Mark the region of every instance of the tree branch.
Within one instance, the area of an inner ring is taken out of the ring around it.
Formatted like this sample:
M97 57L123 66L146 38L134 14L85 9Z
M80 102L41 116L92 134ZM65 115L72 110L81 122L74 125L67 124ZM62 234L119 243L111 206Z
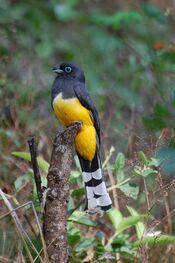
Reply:
M72 155L74 139L81 126L81 122L76 122L65 130L57 135L54 141L49 171L47 176L48 184L46 198L44 218L44 226L43 228L44 236L47 247L49 259L51 263L67 263L68 261L67 229L67 206L69 195L69 178L73 156Z
M41 177L38 165L37 158L37 145L35 141L35 137L34 136L30 138L27 141L28 143L31 156L32 170L33 168L34 177L36 185L37 193L40 204L42 200L42 191L43 193L41 183Z

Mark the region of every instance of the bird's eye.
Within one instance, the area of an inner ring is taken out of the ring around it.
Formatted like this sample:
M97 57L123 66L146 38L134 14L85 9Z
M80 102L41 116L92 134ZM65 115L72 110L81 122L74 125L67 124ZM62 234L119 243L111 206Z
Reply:
M65 68L65 72L70 73L72 70L73 69L69 66L68 66L66 67Z

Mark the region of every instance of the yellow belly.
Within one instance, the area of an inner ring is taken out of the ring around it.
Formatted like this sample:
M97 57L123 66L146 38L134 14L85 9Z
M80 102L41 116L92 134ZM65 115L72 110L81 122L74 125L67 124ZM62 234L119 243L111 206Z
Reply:
M75 121L81 121L82 123L82 127L80 131L78 133L75 139L75 147L78 153L84 158L91 161L93 158L95 154L96 148L96 131L93 125L93 124L92 120L90 116L90 111L88 110L84 107L82 105L77 98L65 99L62 98L62 94L61 93L57 95L57 96L53 101L53 108L56 115L59 120L64 127L68 127L69 126Z

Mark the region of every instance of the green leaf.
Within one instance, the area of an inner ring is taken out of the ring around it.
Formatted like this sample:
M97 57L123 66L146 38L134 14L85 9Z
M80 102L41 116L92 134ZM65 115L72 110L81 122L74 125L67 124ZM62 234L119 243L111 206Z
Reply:
M126 218L123 218L123 219L118 225L117 229L116 229L118 233L123 231L133 226L139 222L142 221L144 221L146 216L144 215L138 215L134 216L130 216Z
M119 152L116 158L115 163L115 169L118 170L122 170L124 168L125 164L125 155L124 157L123 153Z
M117 252L121 251L122 249L122 251L126 249L127 251L127 247L129 250L129 247L131 251L131 248L132 250L131 245L128 241L129 235L125 234L120 234L116 236L113 240L111 244L112 250L112 251Z
M134 172L134 175L139 176L141 176L146 177L150 175L156 174L159 172L151 168L147 167L142 168L137 166L134 168L133 174Z
M118 170L116 173L116 177L118 184L122 183L124 181L125 175L123 170Z
M115 246L120 247L126 243L129 237L129 235L127 234L120 234L116 236L113 240L111 244L111 245L115 247Z
M146 229L144 223L140 222L138 222L137 224L136 222L136 226L135 224L138 239L141 239L143 236L145 232L146 234ZM130 212L131 216L138 216L139 214L135 209L129 206L127 206L128 211Z
M141 167L137 166L135 166L134 169L133 174L137 176L142 176L142 171Z
M80 171L74 170L72 170L70 176L69 180L72 182L75 182L81 175Z
M29 180L33 180L33 173L29 172L28 173L17 178L14 183L16 191L17 190L18 191L22 186L24 182Z
M122 192L127 196L133 198L135 200L137 199L139 191L139 187L137 185L129 183L125 183L127 184L122 185L119 187Z
M171 53L171 50L165 50L165 51L162 55L163 60L167 62L169 62L173 64L175 63L175 53L173 50Z
M151 159L148 164L149 167L154 166L155 167L159 167L161 164L162 162L163 161L157 158L151 158Z
M152 116L148 117L143 117L143 121L145 128L147 128L149 130L156 130L154 131L158 130L157 131L162 129L166 127L167 126L165 122L162 118L155 116Z
M43 159L44 158L38 157L37 156L38 165L44 172L48 173L49 165L50 164ZM12 152L12 156L13 155L17 157L21 158L28 161L31 161L31 157L30 153L26 152Z
M157 245L166 245L170 244L175 243L175 236L165 235L154 235L154 234L153 232L152 236L148 236L150 235L144 237L140 240L137 240L134 244L135 247L139 247L141 244L145 244L152 247L152 246Z
M106 26L111 26L115 29L117 30L121 28L125 25L130 25L131 23L135 23L139 22L139 24L142 20L142 16L137 12L133 11L119 11L121 12L117 12L111 15L97 15L92 16L94 22L96 22Z
M115 229L117 230L120 222L123 220L123 217L121 213L118 209L114 208L110 209L107 213L107 215L111 221Z
M149 176L150 175L157 174L158 172L157 171L150 168L144 168L142 171L142 176L145 177Z
M138 154L139 159L145 164L143 165L148 165L149 160L148 159L146 155L145 155L143 151L139 151Z
M72 197L70 194L68 204L68 213L71 214L72 214L75 208L74 202Z
M95 256L99 258L99 256L103 255L105 252L105 248L103 242L102 243L100 239L100 241L98 240L98 241L95 248ZM96 240L98 239L98 237L97 238L98 232L96 236L97 237ZM103 261L100 262L103 263ZM104 263L106 263L105 260Z
M79 245L76 247L76 252L80 252L84 251L83 252L87 250L87 248L92 247L94 242L95 242L95 237L87 237L89 238L85 237L81 237Z
M35 208L39 208L40 209L41 208L40 205L38 198L37 189L36 190L36 185L34 182L33 185L32 197L34 204Z
M78 211L74 211L72 215L68 218L68 221L83 225L94 227L98 225L97 224L95 221L91 220L86 216L85 212Z
M170 113L166 107L164 105L160 104L156 104L155 108L154 109L154 113L156 116L164 118L165 116L165 118L170 117Z
M72 228L68 230L68 242L70 246L75 246L80 240L81 235L80 234L80 230L74 226L73 228L72 226Z
M80 199L84 194L84 190L85 192L84 188L80 188L72 190L71 195L73 197L79 198Z

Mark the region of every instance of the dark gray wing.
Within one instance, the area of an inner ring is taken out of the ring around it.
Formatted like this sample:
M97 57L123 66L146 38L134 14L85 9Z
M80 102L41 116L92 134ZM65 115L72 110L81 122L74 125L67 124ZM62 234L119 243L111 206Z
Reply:
M74 91L77 97L83 106L89 110L90 110L91 114L91 117L93 121L94 125L95 128L98 136L99 142L99 146L100 144L100 123L98 113L93 101L90 95L89 94L87 89L84 83L78 82L77 84L76 82L74 86L73 84Z

